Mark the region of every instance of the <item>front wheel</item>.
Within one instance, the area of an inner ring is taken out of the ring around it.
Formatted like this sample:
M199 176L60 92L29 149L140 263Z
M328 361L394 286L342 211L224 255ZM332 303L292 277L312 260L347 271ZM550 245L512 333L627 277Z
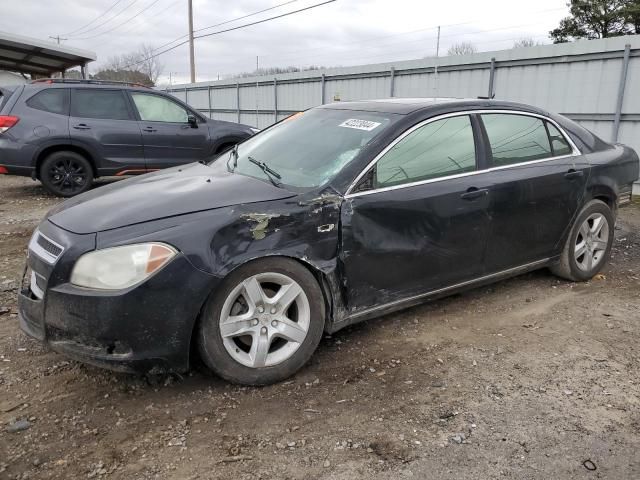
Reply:
M614 235L615 217L609 206L600 200L592 200L585 205L578 216L574 225L569 235L558 264L551 267L553 273L568 280L575 281L588 281L602 269L610 255Z
M44 160L40 168L39 177L46 189L57 196L68 197L74 196L84 192L89 189L93 181L93 172L92 167L89 161L81 155L70 151L59 151L51 154Z
M268 258L254 261L234 271L222 284L216 293L207 301L200 320L198 339L200 354L203 361L212 371L231 382L248 385L263 385L278 382L292 375L307 362L320 342L324 327L324 300L317 281L307 269L294 260L281 258Z

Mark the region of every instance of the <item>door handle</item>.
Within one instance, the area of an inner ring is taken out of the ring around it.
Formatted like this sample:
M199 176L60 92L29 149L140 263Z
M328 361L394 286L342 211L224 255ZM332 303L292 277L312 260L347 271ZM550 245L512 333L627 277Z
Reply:
M460 198L464 200L474 200L481 197L485 196L489 194L489 190L485 188L483 189L479 189L475 187L469 187L466 192L461 194Z
M71 128L73 128L77 130L87 130L91 128L91 127L83 123L75 125Z
M145 132L149 132L150 133L155 132L158 130L151 127L146 127L142 130Z
M564 177L569 180L582 177L584 176L584 172L581 170L570 169L567 173L565 173Z

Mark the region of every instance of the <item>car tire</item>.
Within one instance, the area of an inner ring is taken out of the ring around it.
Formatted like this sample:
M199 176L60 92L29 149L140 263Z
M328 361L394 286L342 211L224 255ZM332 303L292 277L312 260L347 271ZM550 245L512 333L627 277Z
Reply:
M577 217L569 234L558 264L551 267L551 272L562 278L572 281L588 281L604 267L610 255L614 235L615 215L607 204L599 200L591 200L583 208Z
M321 340L324 329L325 315L325 305L323 295L317 281L308 269L292 259L275 257L256 260L238 268L227 277L206 302L201 315L197 334L199 351L202 360L208 368L221 377L231 382L246 385L264 385L282 381L295 373L309 360Z
M59 151L51 154L45 158L40 167L39 174L39 178L46 189L55 195L63 197L71 197L87 191L92 185L94 176L91 163L83 156L77 153L70 151Z

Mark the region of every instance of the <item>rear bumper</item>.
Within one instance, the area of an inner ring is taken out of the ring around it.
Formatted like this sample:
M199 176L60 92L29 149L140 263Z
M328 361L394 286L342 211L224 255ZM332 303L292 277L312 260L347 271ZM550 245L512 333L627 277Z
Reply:
M27 176L32 177L34 172L34 168L32 167L17 166L0 163L0 173L2 173L6 170L6 174L10 175Z
M0 136L0 166L4 167L7 174L14 175L31 176L34 170L33 159L34 152L32 147L28 145L20 143L4 134Z

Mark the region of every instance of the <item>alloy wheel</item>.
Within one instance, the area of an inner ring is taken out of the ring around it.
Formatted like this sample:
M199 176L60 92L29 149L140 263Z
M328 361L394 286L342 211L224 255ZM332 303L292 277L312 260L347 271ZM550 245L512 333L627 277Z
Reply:
M61 158L52 163L47 172L51 185L62 193L74 193L83 189L88 181L88 173L85 169L85 166L79 162L71 158Z
M225 349L234 360L247 367L258 368L276 365L288 359L295 353L306 338L309 330L311 316L309 302L306 294L298 283L286 275L273 272L266 272L251 276L243 281L234 288L226 299L221 312L219 327Z
M607 250L609 234L609 225L605 216L599 213L594 213L587 218L581 226L576 239L574 251L574 257L577 265L580 270L588 272L598 265L604 256Z

